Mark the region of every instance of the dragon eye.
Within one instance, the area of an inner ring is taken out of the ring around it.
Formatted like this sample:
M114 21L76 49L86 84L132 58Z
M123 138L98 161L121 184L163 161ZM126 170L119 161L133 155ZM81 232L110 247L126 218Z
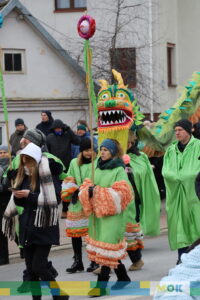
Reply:
M101 99L103 100L107 100L109 97L110 96L106 93L105 93L101 95Z
M122 99L126 98L126 94L122 92L119 92L116 94L117 98L124 98Z

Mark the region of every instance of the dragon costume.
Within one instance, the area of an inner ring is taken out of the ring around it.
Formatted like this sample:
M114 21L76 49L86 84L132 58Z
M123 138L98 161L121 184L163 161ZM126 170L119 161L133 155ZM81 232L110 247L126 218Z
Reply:
M142 150L144 152L150 157L163 155L170 144L175 140L174 131L174 125L178 120L187 118L194 124L200 121L200 72L194 72L192 78L182 90L180 96L174 105L160 114L159 119L150 130L143 128L138 127L142 122L144 115L140 112L140 108L137 102L133 95L132 90L127 87L124 83L120 73L112 69L114 77L118 82L118 84L109 85L106 80L100 80L101 87L97 97L98 121L98 136L100 144L105 138L110 138L117 139L123 148L124 152L126 152L129 128L131 130L137 130L137 134L143 145Z
M113 74L115 78L118 82L118 84L109 85L106 80L100 80L101 88L98 94L97 98L98 120L98 141L100 145L104 139L109 138L116 139L121 145L125 153L126 153L128 138L128 134L129 130L133 124L137 126L143 123L141 121L144 117L139 110L139 106L137 105L137 101L134 97L132 92L124 83L121 74L114 70L112 70Z

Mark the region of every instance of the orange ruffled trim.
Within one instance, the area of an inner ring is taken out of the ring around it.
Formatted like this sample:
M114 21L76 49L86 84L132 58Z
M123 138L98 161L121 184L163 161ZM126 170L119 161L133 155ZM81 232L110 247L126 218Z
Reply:
M108 189L97 185L94 190L93 197L89 199L88 188L93 185L91 180L90 179L86 179L80 189L82 191L79 195L79 199L83 207L84 213L85 211L86 216L89 216L93 211L98 219L99 218L106 216L111 216L116 214L117 212L114 200L113 199L111 194ZM120 194L121 200L121 209L124 210L133 198L133 194L131 188L128 183L124 180L116 182L110 187L113 189L118 193Z
M111 268L117 268L117 267L119 263L118 261L124 259L127 255L127 253L126 253L120 257L119 257L116 259L106 258L100 255L95 252L91 252L87 250L89 260L94 261L98 264L101 265L107 266Z
M100 186L96 186L93 198L93 205L95 214L97 218L99 218L105 216L112 216L116 214L117 213L116 206L114 202L111 194L108 189Z
M125 180L121 180L116 182L111 186L114 190L120 194L121 198L121 204L122 210L125 210L127 206L134 197L132 190L130 186Z
M129 245L128 243L127 249L128 251L131 250L135 251L135 250L139 249L143 249L144 248L144 244L143 241L139 240L135 240L132 244L132 241Z
M75 183L76 183L75 178L73 176L69 176L65 178L64 181L66 183L70 182Z
M84 228L80 229L66 229L66 236L69 237L79 237L86 236L88 233L88 228Z
M77 189L77 187L72 187L65 190L62 190L61 193L61 198L63 202L69 202L71 201L71 197L70 197Z
M72 212L68 211L67 214L67 219L71 221L77 221L83 219L87 219L87 218L84 213L83 211L77 212Z
M132 232L136 233L141 231L140 225L138 222L137 224L127 223L126 226L126 232Z
M93 186L92 181L89 179L85 179L83 183L80 187L79 199L82 205L83 209L84 212L87 217L91 215L93 210L91 202L90 202L88 190L90 186Z
M117 251L118 250L125 248L127 243L126 242L125 238L124 237L123 241L117 244L113 244L107 243L101 241L97 241L93 239L88 236L89 237L85 237L87 238L85 239L87 243L93 246L104 249L109 250Z

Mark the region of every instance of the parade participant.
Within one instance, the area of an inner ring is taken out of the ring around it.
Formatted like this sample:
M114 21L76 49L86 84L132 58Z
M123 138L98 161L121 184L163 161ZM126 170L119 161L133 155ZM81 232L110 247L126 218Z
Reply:
M80 137L79 137L72 131L70 127L63 123L60 119L56 119L53 123L51 128L51 132L47 137L47 143L48 151L52 154L56 156L61 160L65 167L67 172L70 162L72 158L71 153L71 148L72 144L79 145L80 143ZM68 207L66 203L64 202L61 204L63 205L62 210L61 218L66 218L67 214Z
M97 166L95 170L94 183L90 180L86 178L80 189L79 199L83 207L84 212L89 218L89 234L86 239L88 256L91 261L95 261L96 263L101 265L101 272L98 276L98 282L108 282L109 278L110 268L114 268L116 274L118 279L118 283L122 283L121 287L127 285L130 281L125 268L121 261L126 255L126 249L127 245L124 238L125 226L124 213L128 205L133 198L133 193L126 173L124 169L124 164L121 158L122 158L123 152L119 143L115 140L109 139L105 139L100 146L100 158L98 159ZM92 295L94 291L91 291L90 295ZM105 290L101 292L104 294Z
M20 118L19 118L15 120L15 126L16 130L15 131L10 137L10 141L9 141L12 148L12 155L17 155L17 152L21 149L20 140L21 140L24 133L27 129L26 125L24 124L24 120Z
M9 262L8 242L8 241L7 237L3 234L2 229L2 221L3 215L9 201L11 193L8 189L7 183L5 181L3 177L3 174L7 168L9 164L9 157L8 146L4 145L1 145L0 148L0 265L8 264Z
M51 127L51 132L47 137L46 141L48 149L49 152L58 157L62 161L65 166L66 170L68 170L71 159L71 144L79 145L80 143L80 137L75 134L71 129L70 127L63 123L60 119L55 119Z
M77 126L77 134L80 138L81 141L87 137L90 137L90 133L86 131L88 130L87 129L85 125L84 125L81 124ZM72 144L71 150L72 156L72 158L76 158L78 155L80 151L80 147L81 146Z
M54 120L52 116L51 111L47 110L43 110L41 113L41 117L42 121L36 126L36 129L38 129L46 136L50 133L51 127Z
M132 131L129 131L128 143L127 152L130 159L130 165L131 169L128 173L128 177L132 184L135 192L136 219L136 222L141 224L142 229L145 235L149 235L154 236L160 234L160 207L161 201L159 196L159 192L153 171L148 158L145 153L139 151L136 145L136 137ZM141 269L144 263L141 259L141 249L143 248L143 244L138 237L138 249L131 251L128 246L127 250L130 258L133 263L128 270L133 271Z
M179 264L182 253L187 252L189 246L200 237L199 217L200 213L200 203L195 192L195 180L200 168L200 162L199 158L200 148L200 141L192 136L192 124L188 119L183 119L177 122L176 121L174 128L177 141L173 143L167 150L164 157L163 172L166 188L166 205L168 229L168 235L170 247L173 250L178 249L178 262Z
M63 201L70 201L66 222L66 232L67 236L72 238L72 245L74 253L74 261L71 267L65 270L70 273L74 273L78 271L83 271L84 269L82 258L82 236L87 235L88 231L88 217L85 215L79 200L76 197L79 187L83 182L85 178L91 178L92 169L91 162L92 157L91 140L90 138L85 138L81 141L80 148L80 152L77 158L73 159L70 164L67 176L63 183L63 188L62 192L61 197ZM86 270L91 272L99 267L95 262L91 262L90 267ZM97 146L98 145L94 145L93 157L95 160L96 165Z
M58 167L59 169L59 164L53 163L50 165L47 157L43 156L40 147L30 142L20 153L20 162L14 182L12 195L4 214L4 222L3 227L5 234L9 236L12 240L15 227L14 217L18 214L17 206L21 207L22 211L19 217L19 243L23 246L25 259L31 282L31 290L33 299L37 300L41 299L41 295L40 285L37 286L37 295L34 295L34 282L38 282L40 278L43 281L55 281L54 277L47 267L49 253L52 245L59 245L59 237L58 214L57 207L60 200L56 195L53 178L52 178L50 169ZM53 300L60 299L68 299L68 296L53 296Z
M43 156L47 156L49 163L51 166L56 165L56 168L51 167L52 176L54 181L54 184L56 188L56 193L57 197L60 197L61 187L61 180L66 177L66 173L64 173L64 166L60 159L53 155L47 152L43 152L43 150L47 150L45 148L45 144L46 138L45 136L40 130L36 129L30 129L26 130L20 142L21 148L25 148L28 144L32 143L40 147L42 151ZM23 282L17 289L19 293L24 293L30 290L29 284L30 278L29 273L27 269L26 268L23 272ZM16 171L19 167L20 161L20 155L17 155L12 161L12 171L8 172L9 181L14 179L16 175ZM48 264L48 268L52 273L54 277L57 277L58 273L54 267L53 266L51 261L49 261ZM20 255L23 259L24 258L23 249L24 248L20 245L19 244L20 250ZM20 215L21 208L19 208L19 213ZM4 176L8 175L5 173L4 172Z

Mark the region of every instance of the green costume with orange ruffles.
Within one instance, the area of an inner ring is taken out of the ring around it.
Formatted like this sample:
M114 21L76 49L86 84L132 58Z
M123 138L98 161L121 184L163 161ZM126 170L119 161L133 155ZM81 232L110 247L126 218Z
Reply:
M116 268L119 262L117 262L126 256L126 252L127 244L124 235L126 225L125 214L128 205L134 198L132 190L126 173L123 167L123 163L121 159L113 159L104 164L104 166L100 166L99 159L95 170L94 187L93 195L90 199L88 191L89 187L94 185L90 180L85 180L82 186L79 194L79 198L84 210L85 214L89 216L89 235L86 239L87 243L87 250L89 259L101 265Z
M66 225L66 235L69 237L79 237L87 235L88 231L88 218L84 213L82 206L79 200L77 200L76 204L70 203L67 214ZM69 203L71 200L72 193L82 184L85 178L91 178L92 170L92 165L91 163L83 164L80 166L78 164L78 159L76 158L71 161L67 174L65 181L69 181L74 182L75 185L70 188L66 188L62 189L62 201L65 197ZM96 159L93 164L96 165Z

